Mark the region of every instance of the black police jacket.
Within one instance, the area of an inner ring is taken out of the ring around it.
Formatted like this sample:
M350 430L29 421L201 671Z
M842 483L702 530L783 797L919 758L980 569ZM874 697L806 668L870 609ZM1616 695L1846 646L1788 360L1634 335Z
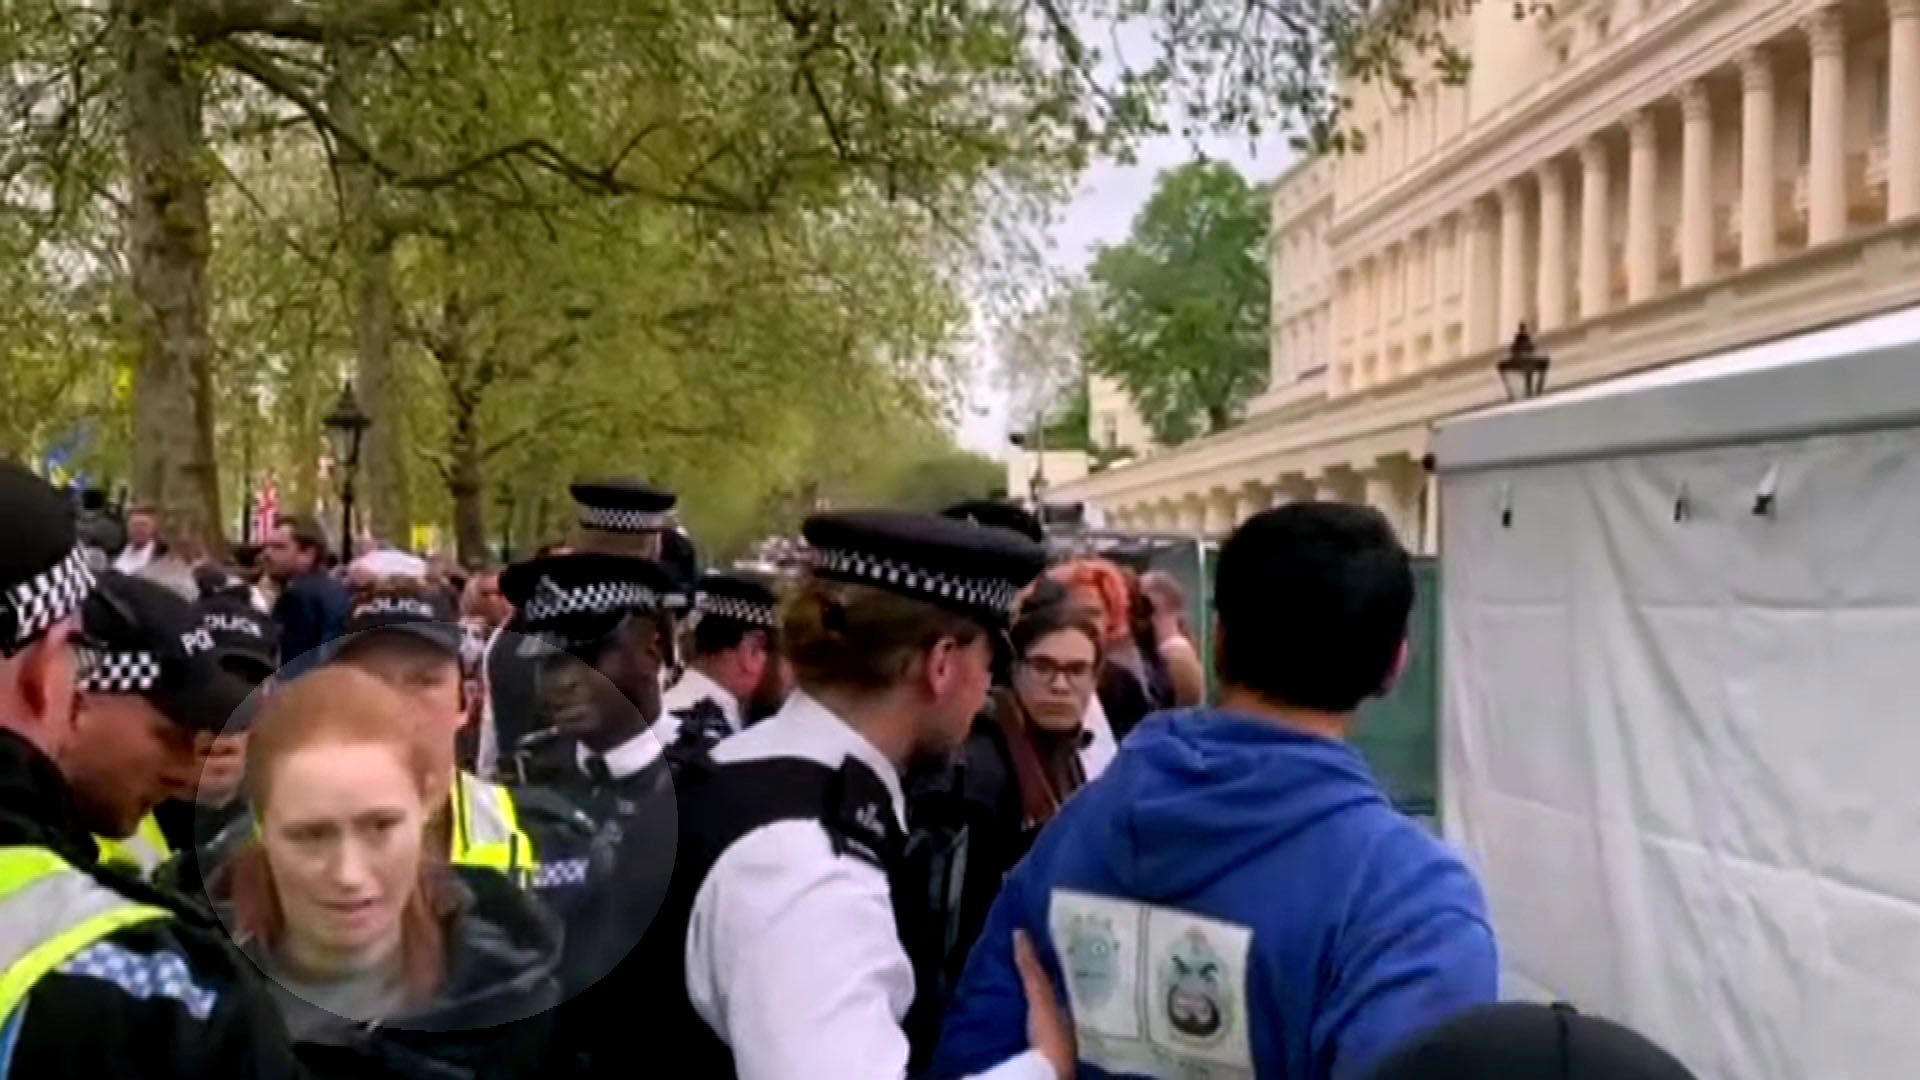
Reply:
M685 946L694 900L712 865L736 840L765 825L788 820L820 821L839 855L865 860L888 874L897 932L916 973L916 997L905 1023L916 1071L929 1057L938 1034L939 998L925 981L937 965L937 954L925 947L930 929L920 900L922 884L907 837L895 827L886 785L864 765L850 758L836 768L792 757L716 764L705 758L688 762L677 778L679 845L665 903L642 942L613 973L626 1007L628 1053L636 1046L656 1048L673 1062L672 1075L714 1080L734 1076L731 1051L695 1012L686 992ZM602 1058L590 1075L608 1078L631 1075L631 1063Z
M76 821L68 788L57 768L28 741L0 729L0 845L50 849L104 887L137 902L168 909L170 917L120 929L37 980L20 1007L4 1021L0 1043L11 1044L8 1075L36 1080L97 1080L102 1077L178 1080L230 1077L287 1080L301 1075L284 1029L253 968L232 947L205 910L96 863L95 841Z

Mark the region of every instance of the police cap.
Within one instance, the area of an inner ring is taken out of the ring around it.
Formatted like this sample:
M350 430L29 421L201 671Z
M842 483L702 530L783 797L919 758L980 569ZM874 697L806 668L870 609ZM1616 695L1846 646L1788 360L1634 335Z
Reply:
M1038 518L1017 503L1005 500L981 499L964 501L948 508L941 513L947 517L1011 530L1036 543L1044 542L1044 530Z
M579 523L582 527L617 533L653 533L672 528L671 512L677 503L677 496L635 477L607 477L578 480L570 486L570 493L580 509Z
M1041 546L1011 530L930 514L879 510L826 513L807 519L802 533L811 549L811 572L819 577L875 587L904 595L979 621L990 627L1003 627L1010 621L1017 594L1045 568L1045 554Z
M93 694L142 696L173 723L188 730L219 732L245 724L242 708L254 687L221 666L218 647L193 605L163 585L144 579L107 571L83 606L80 642L82 666L79 688Z
M694 612L702 619L727 619L757 627L772 629L778 626L776 595L767 585L743 576L728 574L709 574L701 578L694 600Z
M604 638L627 614L672 611L677 587L670 574L650 559L599 553L559 553L512 565L501 574L500 589L518 613L514 628L572 648Z
M211 637L217 662L231 673L256 685L272 675L276 668L280 636L278 624L254 607L245 589L239 591L225 590L204 596L195 608L200 625Z
M6 540L0 544L0 655L11 656L34 642L52 626L77 612L95 581L84 554L77 546L74 512L63 497L45 481L14 461L0 461L0 521L6 521Z

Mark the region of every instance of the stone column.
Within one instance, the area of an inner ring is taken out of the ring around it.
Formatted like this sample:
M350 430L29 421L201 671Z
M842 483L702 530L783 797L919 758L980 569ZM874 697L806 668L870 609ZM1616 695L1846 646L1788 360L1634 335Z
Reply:
M1602 137L1593 136L1581 146L1582 186L1579 287L1581 318L1586 319L1605 313L1609 306L1611 284L1609 280L1610 262L1610 181L1607 149Z
M1470 355L1492 347L1496 339L1496 321L1499 313L1495 293L1495 255L1491 213L1485 200L1477 200L1466 210L1466 263L1462 290L1463 354Z
M1846 88L1844 25L1838 5L1821 7L1806 20L1805 27L1811 54L1808 187L1808 244L1817 245L1840 238L1846 229L1845 150L1845 110Z
M1450 216L1429 231L1428 319L1431 342L1430 362L1438 363L1446 358L1445 343L1446 318L1444 313L1442 281L1444 276L1451 276L1453 270L1440 262L1445 254L1451 254L1452 248L1443 242L1456 228L1456 220Z
M1501 335L1512 334L1520 323L1527 321L1525 290L1527 257L1525 242L1526 238L1525 193L1520 180L1514 179L1502 186L1500 194L1500 288L1496 334Z
M1420 233L1415 233L1409 241L1402 245L1400 301L1399 306L1401 320L1399 339L1401 347L1401 374L1414 370L1414 346L1416 337L1414 315L1417 283L1416 265L1419 261L1415 255L1422 250Z
M1708 88L1703 79L1697 79L1684 86L1681 95L1683 116L1681 238L1681 280L1683 286L1704 282L1711 276L1713 265L1714 208L1712 194L1713 152L1711 103Z
M1232 493L1218 488L1206 495L1201 529L1205 536L1216 538L1223 537L1232 531L1235 524L1236 501Z
M1559 160L1551 159L1537 169L1539 196L1539 248L1535 313L1541 330L1550 330L1559 327L1566 321L1567 291L1567 221L1564 174Z
M1768 262L1774 257L1777 231L1775 216L1775 135L1777 126L1773 57L1764 46L1754 46L1740 56L1742 95L1741 268L1751 268Z
M1889 0L1889 96L1887 150L1888 156L1888 220L1897 220L1920 212L1920 0Z
M1421 545L1418 524L1418 499L1424 476L1418 465L1405 456L1397 455L1383 460L1364 473L1363 497L1366 504L1378 510L1385 516L1404 546L1410 550L1417 550Z
M1250 518L1269 507L1270 498L1265 488L1257 483L1249 483L1240 489L1232 521L1236 527Z
M1630 149L1627 234L1626 245L1629 303L1636 303L1651 298L1657 289L1658 277L1657 183L1658 177L1657 134L1651 107L1644 107L1633 114L1629 121Z

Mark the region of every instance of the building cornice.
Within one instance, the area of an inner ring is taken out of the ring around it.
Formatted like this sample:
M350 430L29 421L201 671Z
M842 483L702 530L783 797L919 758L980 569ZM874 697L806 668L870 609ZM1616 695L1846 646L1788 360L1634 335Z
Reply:
M1597 130L1622 125L1633 111L1672 96L1673 88L1733 62L1743 47L1795 32L1809 9L1804 0L1698 0L1666 6L1635 24L1612 47L1583 61L1580 67L1507 104L1472 127L1443 156L1381 188L1349 207L1337 207L1327 240L1337 253L1365 253L1377 249L1498 189L1506 181L1529 172L1546 159L1573 152ZM1644 71L1660 71L1659 82L1646 80Z
M1538 336L1542 349L1554 356L1553 389L1565 389L1920 302L1920 218L1850 235L1845 240L1792 254L1761 267L1673 292ZM1495 348L1365 391L1257 415L1241 427L1054 489L1057 498L1094 501L1112 507L1265 483L1398 454L1420 457L1434 422L1500 402L1503 394L1492 364L1502 350Z

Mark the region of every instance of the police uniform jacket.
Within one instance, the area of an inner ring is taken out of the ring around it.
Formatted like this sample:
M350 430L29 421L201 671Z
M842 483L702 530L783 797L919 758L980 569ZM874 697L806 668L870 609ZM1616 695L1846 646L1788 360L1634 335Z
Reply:
M206 912L97 863L95 841L76 822L69 791L57 768L31 744L11 732L0 731L0 842L10 871L38 861L41 869L24 882L11 873L0 908L0 996L0 1073L35 1080L96 1080L101 1077L198 1079L229 1076L277 1080L301 1075L279 1019L249 965L226 941L224 933ZM124 921L109 933L72 932L90 913Z
M589 875L585 890L568 910L563 978L569 997L558 1013L555 1064L582 1076L628 1077L634 1069L636 1001L660 980L660 970L646 961L639 947L662 906L673 872L678 834L674 785L662 745L649 730L600 755L579 748L577 760L585 786L581 798L582 811L600 823L592 844Z
M894 1080L907 1075L914 1052L907 1030L917 982L896 913L899 899L889 875L904 842L905 808L898 772L879 750L811 697L797 692L776 716L714 748L712 780L695 780L681 810L683 833L680 866L692 870L673 892L691 892L684 951L684 999L705 1029L704 1037L725 1045L721 1068L747 1080L800 1080L824 1076ZM774 778L776 771L791 776L777 780L783 790L802 789L807 775L827 777L819 813L758 824L719 845L701 841L702 830L728 830L729 796ZM1052 1080L1053 1070L1037 1052L1028 1051L985 1073L1003 1080Z

